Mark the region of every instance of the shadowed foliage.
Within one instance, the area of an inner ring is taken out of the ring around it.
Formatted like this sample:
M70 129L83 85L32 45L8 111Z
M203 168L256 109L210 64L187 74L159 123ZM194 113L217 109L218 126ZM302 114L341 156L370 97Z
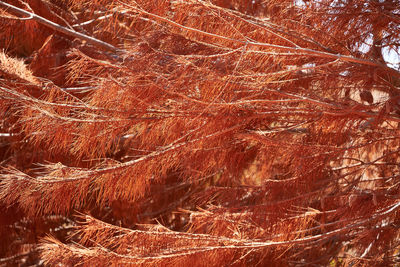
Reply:
M390 266L399 264L400 188L399 157L400 131L400 8L398 0L310 1L279 0L260 1L234 0L188 1L154 0L95 0L10 0L0 2L0 230L0 265L126 266Z

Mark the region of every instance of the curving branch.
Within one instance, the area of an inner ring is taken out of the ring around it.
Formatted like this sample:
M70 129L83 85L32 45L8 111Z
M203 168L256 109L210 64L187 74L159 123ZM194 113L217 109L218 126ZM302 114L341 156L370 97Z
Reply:
M93 45L108 51L116 52L120 50L119 49L110 44L95 38L75 31L62 26L58 24L44 18L38 15L20 8L14 6L10 4L0 1L0 6L2 6L13 13L23 16L27 17L22 19L27 20L31 19L56 31L61 32L65 34L85 41Z

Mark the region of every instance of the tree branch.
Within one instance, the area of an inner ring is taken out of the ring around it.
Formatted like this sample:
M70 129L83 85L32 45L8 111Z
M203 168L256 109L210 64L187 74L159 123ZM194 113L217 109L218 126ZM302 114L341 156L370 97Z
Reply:
M119 49L110 44L92 37L75 31L62 26L44 18L35 14L1 1L0 0L0 5L19 15L26 16L25 20L32 19L39 23L59 32L61 32L65 34L85 41L93 45L108 51L117 52Z
M146 11L138 7L123 3L126 6L131 8L140 14L146 15L156 20L164 22L178 28L191 32L197 33L205 36L235 43L250 47L269 48L294 53L301 53L305 55L318 57L323 58L328 58L338 60L345 62L353 63L371 66L381 68L383 69L395 77L400 77L400 72L397 71L379 62L374 61L365 59L357 58L350 56L343 55L320 51L306 48L298 47L292 47L286 46L247 40L241 40L228 37L208 32L198 29L190 27L183 25L164 17Z

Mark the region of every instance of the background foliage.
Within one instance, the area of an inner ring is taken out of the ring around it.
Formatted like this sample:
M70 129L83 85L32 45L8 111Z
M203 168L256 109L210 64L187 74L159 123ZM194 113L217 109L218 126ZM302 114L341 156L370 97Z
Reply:
M295 1L291 0L248 1L244 0L182 1L85 0L10 0L0 2L0 130L0 263L6 265L52 265L113 266L121 265L164 266L285 266L290 265L387 266L399 263L400 189L399 164L400 80L399 64L400 6L398 0Z

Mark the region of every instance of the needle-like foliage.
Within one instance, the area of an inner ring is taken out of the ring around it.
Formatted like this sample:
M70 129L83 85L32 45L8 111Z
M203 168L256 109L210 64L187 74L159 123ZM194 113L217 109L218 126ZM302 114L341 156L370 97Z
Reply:
M7 265L123 266L128 265L153 266L389 266L399 262L400 228L400 5L398 0L308 0L271 0L267 1L227 0L152 1L142 0L55 1L51 0L0 1L0 126L0 236L0 263Z

